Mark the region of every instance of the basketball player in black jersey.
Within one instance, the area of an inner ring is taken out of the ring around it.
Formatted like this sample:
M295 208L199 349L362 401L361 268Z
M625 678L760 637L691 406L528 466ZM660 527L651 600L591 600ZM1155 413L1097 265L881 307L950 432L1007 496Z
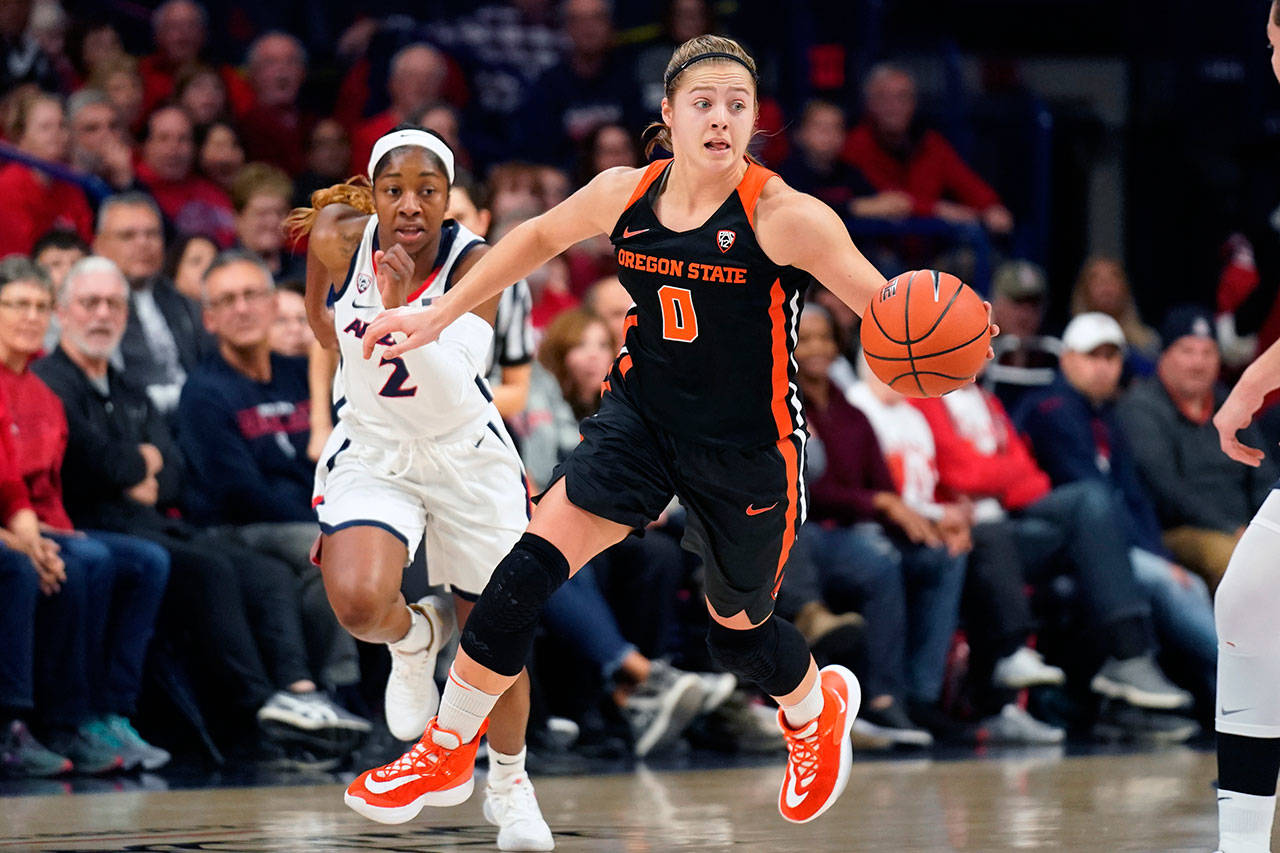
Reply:
M847 783L851 760L848 733L861 698L857 680L841 666L818 669L797 629L771 614L787 557L805 513L803 465L806 436L795 389L793 352L802 291L813 276L860 314L886 281L856 249L839 217L821 201L793 190L745 155L757 112L755 61L733 40L702 35L678 47L666 70L662 122L656 139L675 156L642 169L610 168L561 204L511 231L441 299L422 312L387 311L369 328L364 354L388 357L431 342L456 317L581 240L606 232L615 244L622 282L636 303L626 321L624 345L607 379L600 411L582 423L583 441L557 470L523 538L498 567L470 617L437 716L418 745L402 760L357 777L346 794L401 816L428 804L460 801L490 709L524 665L543 602L587 561L659 515L674 493L689 513L685 545L703 558L711 623L707 643L716 662L776 698L790 756L778 804L784 818L798 823L814 819L831 805ZM409 339L387 347L375 343L394 331Z
M1274 620L1280 607L1280 486L1277 482L1237 544L1215 596L1216 627L1219 640L1217 730L1219 839L1219 853L1267 853L1270 848L1280 761L1280 632ZM1241 444L1236 433L1248 426L1270 392L1280 386L1280 345L1277 341L1248 367L1214 418L1223 451L1234 460L1256 467L1264 459L1264 451ZM1266 28L1273 72L1280 82L1280 3L1271 3Z

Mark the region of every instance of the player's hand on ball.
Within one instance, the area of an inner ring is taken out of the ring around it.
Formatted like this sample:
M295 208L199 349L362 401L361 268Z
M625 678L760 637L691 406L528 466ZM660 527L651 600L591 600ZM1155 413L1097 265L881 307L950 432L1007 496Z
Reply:
M368 327L362 340L364 359L372 358L375 346L389 334L400 332L406 336L405 340L387 345L381 356L387 359L395 358L406 352L429 344L437 340L447 323L438 306L423 307L405 306L382 312Z
M983 300L983 304L987 311L989 326L990 338L993 339L1000 334L999 326L993 322L993 311L992 304L988 301ZM989 346L987 352L986 359L993 360L995 356L993 347Z

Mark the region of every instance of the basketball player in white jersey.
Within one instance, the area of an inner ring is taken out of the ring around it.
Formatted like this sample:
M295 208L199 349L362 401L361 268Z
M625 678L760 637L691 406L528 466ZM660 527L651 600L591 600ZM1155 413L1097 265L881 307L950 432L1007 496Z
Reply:
M1219 640L1217 730L1219 839L1220 853L1268 853L1270 846L1280 763L1280 630L1274 621L1280 610L1280 490L1272 489L1239 541L1215 597L1216 628ZM1256 467L1264 457L1264 451L1241 444L1236 433L1249 425L1268 393L1280 386L1280 344L1274 343L1248 367L1213 420L1225 453L1237 461ZM1267 32L1273 71L1280 81L1280 3L1272 2L1268 15Z
M367 168L373 190L359 183L338 185L312 195L313 208L294 211L296 231L310 233L309 270L322 266L325 275L308 275L308 309L313 325L333 324L342 358L333 388L338 422L318 461L314 501L322 532L318 553L328 596L341 623L357 638L390 646L393 666L386 693L387 724L402 741L420 737L440 700L433 678L435 657L452 632L452 618L425 600L408 606L400 593L402 571L425 536L426 562L431 582L452 587L458 624L464 623L493 569L522 534L530 514L522 465L495 406L484 375L492 346L497 297L450 325L437 344L394 359L365 360L360 353L367 325L386 308L431 304L488 250L482 239L444 215L454 172L453 152L437 134L408 126L383 136L375 145ZM528 673L510 701L496 709L489 733L489 776L483 813L498 826L500 850L551 850L555 846L524 770L524 739L529 709ZM391 824L411 819L416 812L364 811L366 815Z

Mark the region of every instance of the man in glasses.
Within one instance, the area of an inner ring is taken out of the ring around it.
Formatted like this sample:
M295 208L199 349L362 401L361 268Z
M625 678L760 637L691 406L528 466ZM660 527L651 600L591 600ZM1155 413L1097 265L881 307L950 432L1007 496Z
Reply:
M203 330L198 305L178 292L171 281L163 276L164 248L163 220L155 202L144 193L130 192L108 198L99 209L93 251L113 262L128 282L128 321L120 347L120 361L131 380L144 387L154 406L167 418L172 417L187 374L194 369L209 348L209 341Z
M166 604L173 629L182 633L196 657L202 685L217 689L218 700L230 706L230 724L256 719L267 739L259 750L268 757L300 757L294 747L309 749L314 757L344 753L364 738L370 723L335 706L318 687L324 676L312 670L304 637L298 580L290 564L259 551L217 528L201 529L179 518L180 502L201 487L198 478L186 477L187 464L157 409L128 373L117 370L111 361L125 333L131 291L120 269L103 257L91 256L72 266L57 297L57 309L62 329L59 348L32 367L63 401L68 421L67 452L62 470L67 510L77 527L130 533L157 542L169 552L173 568Z

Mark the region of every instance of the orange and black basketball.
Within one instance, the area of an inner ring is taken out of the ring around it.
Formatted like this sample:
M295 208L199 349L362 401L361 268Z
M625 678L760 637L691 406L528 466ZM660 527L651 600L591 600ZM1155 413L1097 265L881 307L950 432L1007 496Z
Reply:
M861 340L865 358L875 375L896 391L911 397L938 397L973 379L983 365L990 342L988 314L981 297L952 274L931 270L905 272L886 284L872 301L861 322Z

